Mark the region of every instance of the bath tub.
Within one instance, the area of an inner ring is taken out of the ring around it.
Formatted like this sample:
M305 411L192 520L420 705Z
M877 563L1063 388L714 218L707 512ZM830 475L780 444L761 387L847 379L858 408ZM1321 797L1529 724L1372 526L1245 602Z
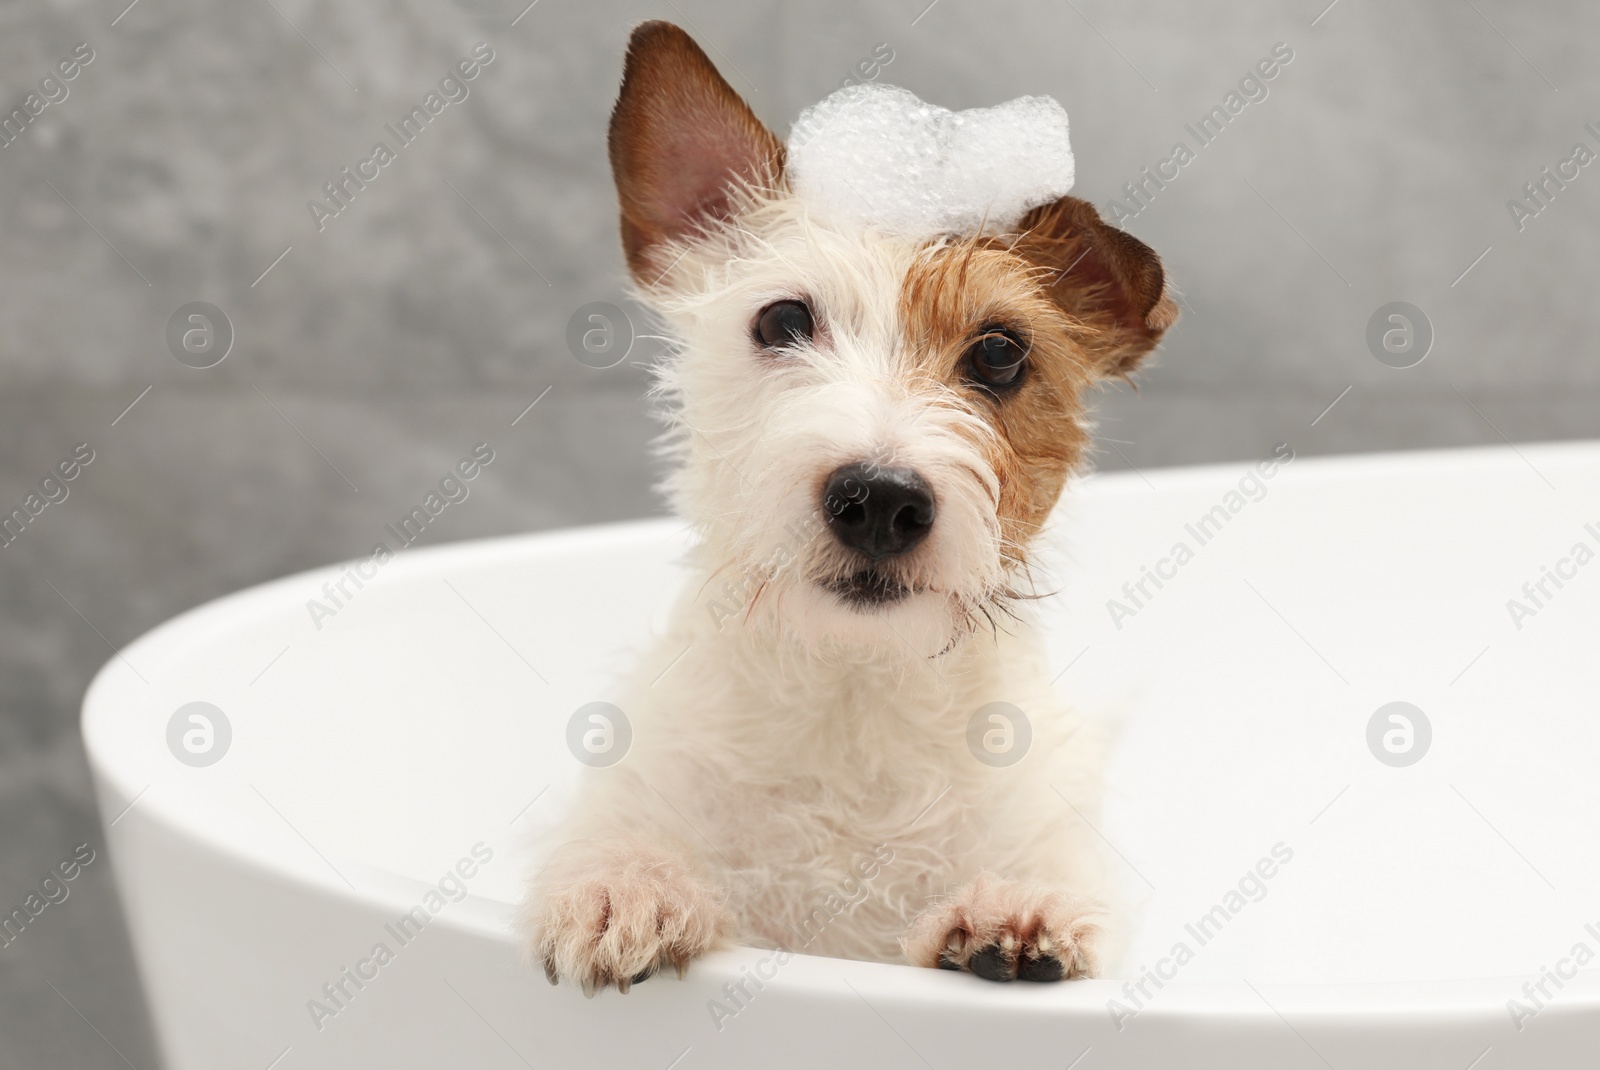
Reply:
M1064 592L1041 607L1062 690L1122 724L1099 830L1129 901L1126 944L1101 981L998 985L960 974L736 948L696 962L685 980L662 978L592 1000L521 965L511 927L514 900L584 768L565 742L574 710L606 699L680 583L681 526L655 521L405 551L334 600L350 564L291 577L200 606L138 640L107 663L85 698L84 731L119 886L161 1043L171 1070L450 1067L843 1067L1306 1068L1482 1070L1572 1066L1600 1043L1600 983L1587 958L1600 950L1600 656L1600 564L1576 549L1600 550L1600 443L1283 461L1111 475L1080 481L1056 517Z

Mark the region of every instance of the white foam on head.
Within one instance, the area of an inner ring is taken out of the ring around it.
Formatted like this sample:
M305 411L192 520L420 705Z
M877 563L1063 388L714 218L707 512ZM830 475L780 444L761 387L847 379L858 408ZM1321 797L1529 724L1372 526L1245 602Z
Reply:
M790 131L787 168L793 190L809 204L814 216L830 224L872 226L916 240L947 233L1003 232L1012 228L1028 210L1064 196L1073 186L1074 166L1066 111L1052 97L1024 96L997 106L956 112L925 103L907 89L874 83L846 86L803 112Z

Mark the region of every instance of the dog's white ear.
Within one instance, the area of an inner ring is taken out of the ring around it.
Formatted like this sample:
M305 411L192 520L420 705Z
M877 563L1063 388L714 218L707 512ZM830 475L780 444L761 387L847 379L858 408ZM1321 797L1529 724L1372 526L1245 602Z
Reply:
M620 202L622 242L630 270L638 282L648 286L667 267L652 255L666 239L687 237L706 222L728 215L730 189L736 181L763 188L776 184L783 171L783 144L761 123L685 31L671 23L650 20L636 27L629 42L621 91L610 121L609 153Z
M1018 250L1053 271L1047 289L1065 311L1098 331L1092 347L1102 375L1127 378L1179 315L1160 258L1151 248L1121 229L1104 223L1092 203L1068 195L1031 211L1021 222Z

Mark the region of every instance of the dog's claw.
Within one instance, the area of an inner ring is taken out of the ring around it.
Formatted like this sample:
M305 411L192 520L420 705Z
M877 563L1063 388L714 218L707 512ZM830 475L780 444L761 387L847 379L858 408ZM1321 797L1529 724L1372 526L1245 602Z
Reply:
M580 986L586 997L593 998L609 984L614 985L620 993L627 994L633 985L641 983L655 976L663 963L657 962L650 965L629 977L609 978L594 974L580 982ZM545 976L551 985L559 985L560 978L554 963L547 959L543 964ZM684 976L688 967L688 959L674 959L679 976Z

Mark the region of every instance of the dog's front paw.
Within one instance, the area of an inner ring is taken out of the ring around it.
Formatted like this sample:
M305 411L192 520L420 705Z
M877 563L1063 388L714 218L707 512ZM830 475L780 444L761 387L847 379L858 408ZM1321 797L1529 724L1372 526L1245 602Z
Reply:
M710 884L692 873L685 863L653 847L617 844L584 851L554 869L555 873L540 885L530 903L531 951L553 985L562 980L578 983L589 996L610 984L623 992L669 965L682 977L690 959L715 946L723 928L722 898Z
M985 874L917 917L904 941L905 951L913 964L955 970L966 970L990 980L1054 981L1093 975L1096 970L1095 943L1100 931L1092 905L1062 893L1023 886Z

